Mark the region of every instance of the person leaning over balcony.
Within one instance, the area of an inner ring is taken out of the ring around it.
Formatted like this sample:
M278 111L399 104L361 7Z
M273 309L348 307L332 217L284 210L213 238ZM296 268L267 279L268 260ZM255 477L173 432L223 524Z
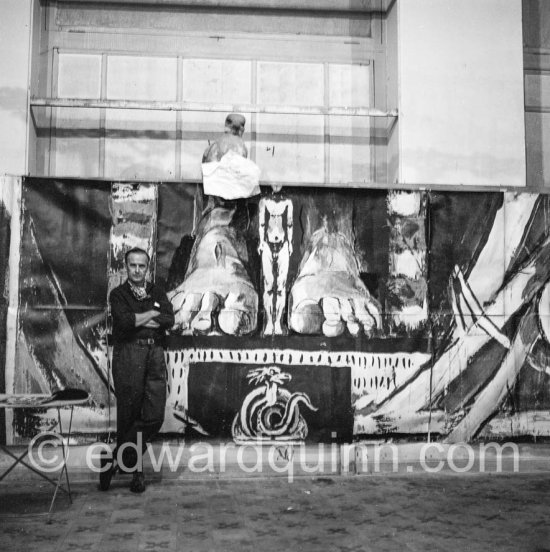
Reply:
M113 322L113 379L117 401L117 444L112 461L103 458L102 468L110 467L100 473L100 488L105 491L109 488L112 476L118 470L133 473L130 491L139 493L145 490L142 460L147 441L159 431L163 422L166 399L166 367L163 347L165 331L173 326L174 318L172 306L164 292L157 286L145 280L150 259L143 249L135 248L126 252L125 257L127 280L111 292L109 298Z

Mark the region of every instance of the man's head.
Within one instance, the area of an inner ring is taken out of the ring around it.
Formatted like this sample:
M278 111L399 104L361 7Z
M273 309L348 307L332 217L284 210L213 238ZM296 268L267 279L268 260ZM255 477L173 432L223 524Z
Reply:
M144 285L149 261L149 255L143 249L137 248L132 248L125 253L125 261L128 278L134 285L140 286Z
M246 121L245 117L243 115L236 113L231 113L226 117L225 124L225 131L240 137L243 135Z

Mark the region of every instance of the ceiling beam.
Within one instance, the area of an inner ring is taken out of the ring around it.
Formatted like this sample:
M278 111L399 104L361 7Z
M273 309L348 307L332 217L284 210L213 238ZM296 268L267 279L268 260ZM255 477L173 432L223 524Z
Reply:
M57 0L58 3L109 5L113 6L126 4L135 6L172 7L186 7L220 9L244 9L249 10L262 9L292 11L315 11L368 13L377 12L386 12L392 0L311 0L300 2L293 0L91 0Z

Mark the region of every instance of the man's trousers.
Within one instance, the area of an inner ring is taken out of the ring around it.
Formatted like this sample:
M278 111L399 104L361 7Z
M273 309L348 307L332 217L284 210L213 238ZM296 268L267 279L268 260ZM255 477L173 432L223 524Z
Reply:
M145 453L147 441L159 431L163 423L166 398L166 367L163 348L158 344L149 344L137 342L115 344L113 352L113 378L117 403L117 452L126 442L138 446L138 434L141 434L141 454ZM126 446L123 452L122 462L127 471L133 471L143 465L138 460L135 447Z

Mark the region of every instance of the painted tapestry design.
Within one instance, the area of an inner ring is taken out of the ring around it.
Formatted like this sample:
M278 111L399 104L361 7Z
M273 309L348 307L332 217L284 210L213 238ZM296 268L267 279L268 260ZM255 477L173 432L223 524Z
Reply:
M155 264L151 276L168 291L176 312L176 324L168 339L169 397L163 431L232 436L236 441L249 439L249 411L257 399L273 415L258 426L266 439L319 439L323 402L312 396L324 371L332 376L321 384L341 415L340 435L430 434L451 441L469 440L477 436L550 435L549 308L550 246L547 197L525 193L461 193L287 188L277 192L264 189L259 197L212 204L203 201L199 186L184 184L134 184L26 179L23 191L19 319L14 392L47 392L67 386L86 388L94 404L79 411L75 425L81 433L100 433L114 425L114 399L107 358L108 334L106 300L109 289L122 278L120 260L125 249L138 244L150 251ZM221 378L238 372L238 382L209 388L205 373ZM348 373L345 384L336 377Z

